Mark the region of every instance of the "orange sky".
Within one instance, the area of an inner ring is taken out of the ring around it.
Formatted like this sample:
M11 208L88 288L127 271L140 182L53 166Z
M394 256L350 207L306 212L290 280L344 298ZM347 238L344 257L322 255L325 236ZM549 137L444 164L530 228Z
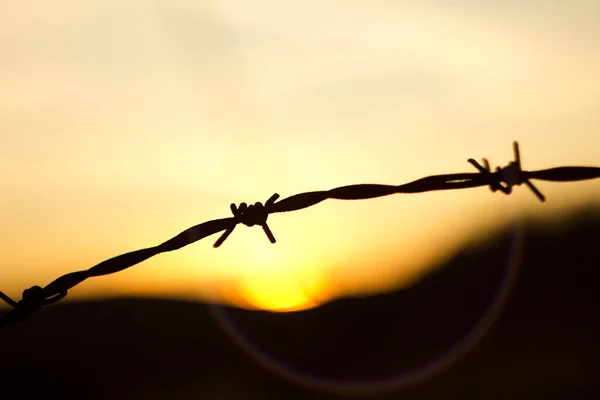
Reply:
M199 222L229 216L229 203L264 201L275 191L283 196L357 183L401 184L431 174L472 171L465 159L488 157L494 165L507 163L512 157L511 141L520 141L525 169L538 169L561 165L599 165L600 44L600 4L596 1L465 2L456 6L440 0L406 2L376 0L368 2L334 0L272 1L96 1L59 0L35 4L6 2L0 6L0 182L4 190L0 200L0 289L17 299L26 286L45 285L62 274L90 267L117 254L157 244ZM279 243L271 246L260 229L238 228L221 249L213 249L214 236L176 252L158 256L117 275L88 280L70 292L69 298L118 294L161 294L219 299L244 306L285 309L319 302L338 295L372 291L407 284L476 231L503 221L520 209L548 215L577 203L598 200L600 181L564 184L538 183L549 200L543 205L521 187L509 198L481 189L453 192L403 195L358 202L329 201L299 212L274 216L268 221Z

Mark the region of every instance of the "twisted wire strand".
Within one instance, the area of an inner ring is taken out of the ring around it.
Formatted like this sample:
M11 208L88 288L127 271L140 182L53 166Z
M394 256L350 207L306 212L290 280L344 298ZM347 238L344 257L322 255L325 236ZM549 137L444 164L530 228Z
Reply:
M433 191L462 189L488 186L492 192L500 191L507 195L511 194L513 186L526 185L540 201L545 202L545 196L531 183L531 179L560 182L588 180L600 177L600 167L559 167L534 171L522 171L518 142L513 142L514 160L503 168L498 167L492 171L488 160L483 159L483 166L473 159L468 160L479 172L437 175L425 177L402 185L360 184L340 187L325 191L316 191L297 194L276 202L280 195L274 194L263 204L259 202L249 205L242 203L238 207L234 203L230 206L233 217L211 220L192 227L159 245L126 253L104 261L88 269L69 273L58 278L45 287L35 286L24 291L21 300L17 302L0 291L0 299L14 308L0 319L0 331L10 323L25 321L44 306L55 303L65 297L69 290L89 278L116 273L142 262L158 254L177 250L216 233L224 231L213 246L220 247L233 231L236 226L241 223L247 226L260 225L271 243L276 243L275 238L267 224L267 219L270 214L295 211L313 206L328 199L349 200L369 199L402 193L407 194Z

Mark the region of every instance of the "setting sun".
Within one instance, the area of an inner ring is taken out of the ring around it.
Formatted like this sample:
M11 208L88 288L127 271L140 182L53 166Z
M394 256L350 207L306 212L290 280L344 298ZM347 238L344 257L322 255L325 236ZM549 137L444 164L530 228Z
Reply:
M313 307L319 304L311 295L307 289L292 274L282 271L243 280L240 285L240 291L245 300L249 302L253 307L270 311L297 311Z
M323 271L319 268L318 255L302 249L302 244L286 242L275 245L266 242L265 238L258 233L237 238L230 243L236 251L230 253L230 261L244 266L238 270L236 290L250 308L262 309L272 311L296 311L313 307L319 305L326 293L326 288L323 283Z

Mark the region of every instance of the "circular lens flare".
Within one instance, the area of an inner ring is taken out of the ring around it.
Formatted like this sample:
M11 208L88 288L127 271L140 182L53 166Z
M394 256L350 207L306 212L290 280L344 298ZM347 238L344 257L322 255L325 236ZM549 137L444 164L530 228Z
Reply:
M504 310L517 278L519 263L521 259L522 229L519 219L515 219L512 227L507 259L503 275L491 302L481 317L463 338L438 357L423 365L389 378L367 380L345 379L333 379L312 374L306 371L301 371L280 361L260 348L242 333L225 313L224 309L216 305L211 305L211 311L220 327L233 343L254 361L267 370L295 384L327 393L347 395L371 395L384 393L421 382L434 376L449 367L473 349L483 338ZM295 294L298 302L301 295Z

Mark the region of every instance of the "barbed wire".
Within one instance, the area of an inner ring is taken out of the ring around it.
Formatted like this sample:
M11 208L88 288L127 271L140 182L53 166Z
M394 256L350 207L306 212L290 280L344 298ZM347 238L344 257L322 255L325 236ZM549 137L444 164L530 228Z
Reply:
M24 291L21 300L17 302L0 291L0 298L14 309L0 318L0 331L11 323L24 321L45 306L52 304L64 298L69 290L89 278L112 274L126 269L161 253L174 251L216 233L224 231L214 244L215 249L220 247L239 223L250 227L260 225L271 243L275 244L276 240L267 223L269 214L295 211L313 206L328 199L349 200L369 199L401 193L417 193L433 191L462 189L488 186L493 193L499 191L507 195L511 194L514 186L526 185L540 201L545 202L545 196L531 183L531 179L560 182L586 180L600 177L600 167L571 166L532 171L522 171L518 142L513 142L514 160L502 168L498 167L492 172L488 159L483 158L483 166L473 159L466 160L477 169L477 173L461 173L429 176L403 185L363 184L344 186L325 191L316 191L297 194L276 202L279 196L276 192L263 205L260 201L250 205L243 203L230 206L233 217L212 220L192 227L159 245L123 254L102 262L88 269L63 275L45 287L34 286Z

